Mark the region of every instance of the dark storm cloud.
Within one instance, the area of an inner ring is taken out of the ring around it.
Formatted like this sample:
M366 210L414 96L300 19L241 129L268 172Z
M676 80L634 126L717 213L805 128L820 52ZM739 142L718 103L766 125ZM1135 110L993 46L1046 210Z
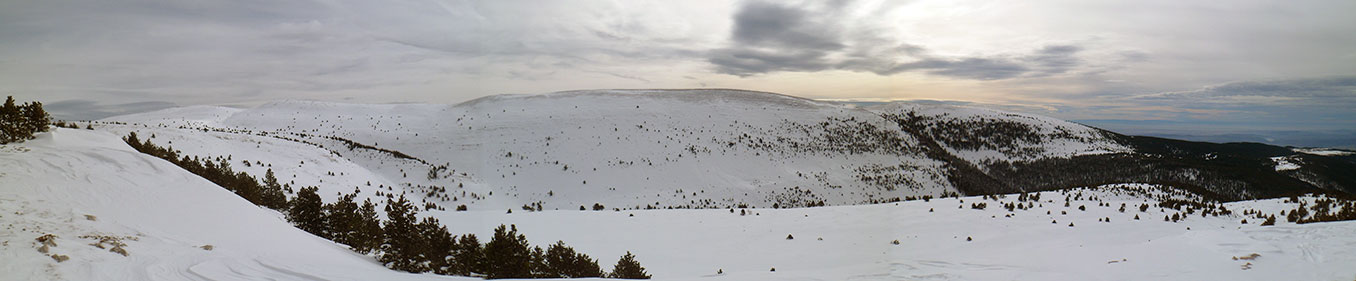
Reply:
M835 4L817 8L753 1L745 4L734 15L730 46L708 52L707 61L716 66L717 72L741 76L747 76L776 72L813 72L829 70L844 70L889 75L911 71L921 71L933 75L976 80L995 80L1022 77L1037 77L1064 73L1079 66L1081 62L1076 56L1083 48L1075 45L1051 45L1021 56L963 57L946 57L934 55L925 47L897 41L875 29L867 27L849 27L843 24L856 20L842 9L844 5L849 5L852 1L840 1Z
M790 49L831 51L844 48L836 31L830 30L828 26L815 23L809 16L809 12L804 10L772 3L756 2L750 2L737 12L734 16L734 25L732 37L735 42L741 44L761 46L774 46Z
M769 49L739 48L729 48L712 51L707 61L717 65L722 73L745 76L762 73L785 71L792 71L811 72L829 69L834 66L826 59L827 52L811 50L791 50Z

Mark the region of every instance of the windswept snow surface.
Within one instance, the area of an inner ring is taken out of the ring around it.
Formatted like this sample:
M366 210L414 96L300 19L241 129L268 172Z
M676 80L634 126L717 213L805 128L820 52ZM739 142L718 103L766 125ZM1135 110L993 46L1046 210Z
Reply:
M493 226L513 223L537 246L560 240L596 258L606 269L628 250L659 280L1282 280L1348 280L1356 278L1355 222L1262 225L1256 220L1240 223L1243 210L1278 211L1295 207L1280 200L1245 201L1225 204L1235 215L1203 217L1191 214L1180 223L1164 222L1162 217L1176 210L1154 207L1139 212L1138 204L1156 205L1155 195L1186 196L1175 190L1143 185L1116 185L1062 192L1042 192L1031 209L1008 211L1001 205L1018 202L1015 195L996 198L963 197L869 205L787 209L707 210L557 211L504 213L500 211L430 212L457 233L470 232L488 238ZM0 280L408 280L450 278L389 271L367 258L288 226L278 213L257 207L166 162L130 150L113 133L62 129L30 142L0 147L0 248ZM127 257L92 246L86 235L125 236ZM71 258L59 263L37 251L37 236L55 233L58 245L48 250ZM1252 260L1232 259L1253 254L1261 255ZM970 208L975 203L988 204L983 210ZM1073 197L1068 208L1062 205L1066 196ZM1129 206L1125 212L1117 210L1122 202Z

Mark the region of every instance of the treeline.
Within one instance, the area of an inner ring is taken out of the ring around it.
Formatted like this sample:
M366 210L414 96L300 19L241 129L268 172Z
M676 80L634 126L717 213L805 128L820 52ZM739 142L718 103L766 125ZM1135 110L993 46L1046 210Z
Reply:
M15 143L33 139L36 133L48 131L50 120L49 116L42 107L41 102L34 101L20 105L16 105L15 100L10 95L0 107L0 144Z
M140 140L134 131L123 139L131 146L140 152L166 160L192 173L200 176L232 192L254 204L277 210L283 210L288 204L287 197L283 192L283 188L269 170L265 177L263 185L256 178L244 172L237 172L233 171L227 158L219 158L215 162L211 159L201 159L196 156L181 156L178 152L170 148L156 146L148 139L144 141Z
M1286 216L1287 221L1299 224L1322 222L1356 220L1356 201L1331 198L1319 198L1313 201L1312 205L1298 198L1298 196L1291 196L1288 202L1298 202L1299 204L1296 208L1287 212L1283 210L1281 214Z
M595 259L577 252L560 240L544 249L530 246L524 234L519 234L515 225L500 225L488 242L482 244L475 234L454 235L435 218L418 219L416 215L417 206L403 196L387 200L384 210L388 219L379 225L374 206L369 200L358 206L354 201L356 193L345 195L334 203L321 204L315 187L302 188L288 210L288 218L301 229L344 244L361 253L378 252L377 260L392 269L410 272L483 277L491 279L508 278L570 278L603 277L630 279L647 279L651 278L629 252L620 259L610 273L604 272Z
M215 161L180 155L178 151L141 140L133 132L123 139L137 151L164 159L225 188L255 204L285 213L288 220L300 229L321 237L347 245L355 252L376 255L378 260L391 269L410 272L482 277L491 279L506 278L568 278L601 277L628 279L647 279L651 277L628 251L609 272L604 272L592 257L574 250L560 240L544 249L530 246L524 234L519 234L515 225L499 226L490 241L482 244L474 234L454 235L435 218L417 219L417 207L403 196L387 200L384 210L388 220L380 220L374 203L365 199L360 205L356 200L359 190L342 195L334 203L324 204L316 187L302 187L290 201L282 192L291 191L291 186L279 185L270 168L262 184L246 173L232 171L228 163L229 158L220 158Z

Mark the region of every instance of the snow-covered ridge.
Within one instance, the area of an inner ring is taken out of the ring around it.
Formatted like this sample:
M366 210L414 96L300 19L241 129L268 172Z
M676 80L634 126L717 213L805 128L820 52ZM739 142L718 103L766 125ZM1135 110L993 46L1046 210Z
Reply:
M643 90L584 90L566 91L543 94L511 94L487 96L458 104L459 107L474 106L478 104L490 102L506 102L541 99L554 100L577 98L599 98L603 99L630 98L674 102L709 103L741 103L751 105L768 105L805 108L814 107L847 107L838 103L821 101L774 93L731 89L647 89Z
M166 124L171 123L197 127L206 126L220 126L224 120L236 114L246 110L246 109L219 106L199 105L197 106L190 106L171 108L148 112L117 116L102 119L102 121L116 122L139 123L143 124L152 122Z

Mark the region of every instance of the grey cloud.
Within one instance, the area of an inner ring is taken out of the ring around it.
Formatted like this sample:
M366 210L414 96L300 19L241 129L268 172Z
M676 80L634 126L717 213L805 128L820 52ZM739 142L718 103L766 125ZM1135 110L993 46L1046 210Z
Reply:
M810 72L830 69L832 66L825 57L827 52L811 50L771 50L747 48L718 49L712 52L708 61L719 66L722 73L746 76L755 74L782 71L801 71Z
M761 2L747 2L735 13L731 39L734 46L709 51L707 61L717 66L717 72L745 76L771 72L788 71L811 72L830 69L836 66L826 58L830 53L845 48L838 30L831 29L832 25L819 23L813 16L823 16L799 7L786 6L779 3Z
M1130 99L1153 100L1222 97L1265 97L1288 98L1321 99L1356 99L1356 76L1335 76L1329 77L1279 80L1251 81L1240 81L1208 86L1193 90L1169 92L1134 96Z
M888 75L911 71L922 71L931 75L978 80L996 80L1023 77L1039 77L1064 73L1081 65L1082 61L1076 55L1084 48L1074 45L1050 45L1028 54L1010 57L1000 56L946 57L932 55L927 48L891 38L884 29L867 26L847 26L842 23L859 22L844 6L856 4L852 1L839 1L824 7L791 6L780 3L752 1L742 6L734 16L730 46L712 50L707 53L707 61L715 66L718 73L746 76L776 72L813 72L829 70L846 70Z
M1205 90L1214 95L1255 96L1309 97L1314 98L1328 98L1339 97L1356 98L1356 76L1345 76L1343 77L1335 77L1289 80L1246 82L1235 82L1209 88Z
M173 107L177 106L176 104L167 102L145 102L127 103L111 105L102 105L97 102L89 100L63 100L44 104L44 109L50 113L54 119L63 120L95 120L107 117L121 115L144 112Z
M973 57L953 59L937 58L926 55L925 50L908 50L915 54L922 54L923 59L907 63L897 63L891 68L883 70L871 70L877 74L886 75L909 71L922 70L929 74L934 75L977 80L996 80L1023 77L1040 77L1063 73L1080 65L1081 61L1075 55L1083 49L1079 46L1069 45L1050 45L1036 51L1032 54L1016 58L994 57ZM894 63L892 62L877 62L877 64Z
M736 43L759 46L806 50L838 50L844 47L835 31L829 29L824 25L813 23L807 11L772 3L752 2L740 9L734 16L733 38Z
M1012 61L997 59L975 58L968 58L959 60L952 60L930 59L901 65L892 72L900 72L918 69L927 70L928 74L979 80L992 80L1012 78L1019 76L1031 70L1027 67Z
M1072 45L1054 45L1047 46L1036 52L1025 60L1039 67L1039 72L1043 74L1057 74L1066 72L1072 68L1077 67L1082 62L1075 55L1083 49L1081 47Z

